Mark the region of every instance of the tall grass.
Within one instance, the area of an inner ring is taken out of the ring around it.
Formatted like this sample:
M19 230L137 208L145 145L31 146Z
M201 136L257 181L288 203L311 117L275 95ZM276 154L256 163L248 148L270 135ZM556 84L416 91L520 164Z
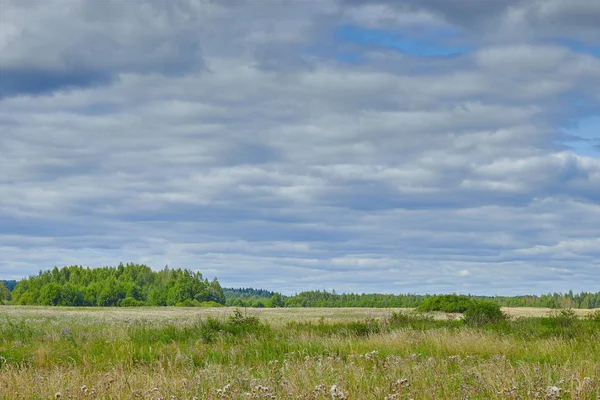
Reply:
M192 317L155 320L150 314L131 319L110 319L110 309L99 313L97 317L66 313L49 317L45 308L7 315L0 321L0 399L61 398L86 399L96 398L259 399L428 399L434 398L509 399L549 398L597 399L600 394L600 318L579 319L566 312L538 318L509 319L490 324L473 325L458 319L438 320L426 314L392 313L387 316L348 320L347 314L312 320L289 320L282 324L229 310L230 315L222 317Z

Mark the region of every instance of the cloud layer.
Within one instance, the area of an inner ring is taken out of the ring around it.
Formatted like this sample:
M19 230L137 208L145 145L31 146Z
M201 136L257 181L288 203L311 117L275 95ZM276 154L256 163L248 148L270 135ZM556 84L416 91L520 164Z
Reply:
M588 1L441 1L203 2L187 0L123 2L78 0L34 2L0 0L0 255L0 279L18 278L57 265L115 265L122 260L189 268L218 277L224 286L253 286L290 293L311 289L365 292L466 292L482 294L510 294L597 289L600 282L600 130L600 51L599 7Z

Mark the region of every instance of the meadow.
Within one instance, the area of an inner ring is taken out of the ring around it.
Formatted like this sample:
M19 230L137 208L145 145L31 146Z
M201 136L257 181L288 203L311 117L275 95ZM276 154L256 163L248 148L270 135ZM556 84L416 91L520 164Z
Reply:
M510 318L496 323L468 325L458 314L420 313L407 309L337 309L315 308L250 309L220 308L82 308L2 306L0 310L0 398L9 399L320 399L600 399L600 312L591 310L505 309Z

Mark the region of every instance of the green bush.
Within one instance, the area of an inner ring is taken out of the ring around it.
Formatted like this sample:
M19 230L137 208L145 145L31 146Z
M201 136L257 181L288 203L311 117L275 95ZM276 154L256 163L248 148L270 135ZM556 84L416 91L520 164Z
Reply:
M295 331L296 332L308 332L322 336L333 336L358 337L362 337L381 332L381 325L379 321L371 318L363 321L350 321L327 323L323 320L320 320L317 324L310 321L298 322L296 321L288 322L286 327Z
M439 295L428 297L417 307L418 310L424 312L439 311L449 313L463 313L476 301L469 297L462 295L451 294L449 295Z
M408 314L401 312L393 312L390 316L387 321L390 326L405 326L409 324L411 320L411 318Z
M465 323L472 325L482 325L492 323L496 323L504 321L507 317L501 310L499 305L491 302L485 301L474 300L463 314Z
M414 314L410 314L398 311L400 312L393 312L387 320L388 326L392 328L405 327L423 327L431 324L434 320L433 316L420 313Z
M120 306L123 307L138 307L145 306L145 302L136 299L132 297L127 297L122 300L121 299Z
M200 307L201 305L201 303L197 300L193 299L185 299L184 301L178 302L174 305L177 307Z
M269 325L265 324L262 324L258 318L253 316L244 316L240 310L236 309L233 314L226 320L220 320L210 316L199 324L199 331L201 339L208 343L212 342L218 337L222 337L226 335L234 336L246 334L266 334L270 329Z
M550 318L553 325L564 328L569 328L575 324L578 319L576 314L574 310L570 308L560 309L561 310L550 312Z
M200 307L223 307L225 306L214 301L206 301L201 303L200 302Z
M229 324L236 326L243 327L254 326L258 326L260 323L259 318L251 316L246 316L242 315L242 313L239 309L235 309L232 315L228 319Z

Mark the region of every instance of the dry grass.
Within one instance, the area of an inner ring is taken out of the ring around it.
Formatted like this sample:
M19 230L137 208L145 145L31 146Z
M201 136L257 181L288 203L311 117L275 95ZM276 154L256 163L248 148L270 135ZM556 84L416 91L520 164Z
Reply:
M391 310L364 309L248 309L247 314L268 322L271 327L240 335L218 334L214 340L207 340L190 328L209 317L227 318L232 309L76 309L29 307L1 307L0 316L4 337L0 337L0 399L66 398L79 399L382 399L559 399L597 399L600 395L600 328L573 335L528 335L462 326L459 321L434 321L426 328L404 327L388 328L369 334L348 334L347 328L357 321L386 320ZM521 316L520 309L509 309L510 315ZM547 310L538 309L538 316L547 316ZM324 325L336 328L323 330ZM300 324L295 329L292 320Z
M137 320L141 319L159 321L177 320L211 316L216 317L223 317L231 314L231 308L201 308L167 307L119 308L80 307L3 306L0 309L0 316L27 316L70 317L75 316L99 318L104 320L119 321ZM312 321L317 321L324 318L330 321L350 321L363 320L367 318L385 318L393 312L410 312L415 310L408 308L395 308L389 309L373 308L248 308L242 309L245 314L258 317L271 323L286 323L293 320ZM513 317L546 317L555 310L548 308L518 307L503 307L502 311ZM430 313L436 319L454 319L460 317L460 314ZM584 317L600 309L575 309L574 312L580 317Z
M505 307L501 309L506 313L512 317L543 317L553 313L557 310L548 308L510 307ZM600 309L574 309L574 311L577 316L582 318Z
M2 306L0 310L0 315L24 317L28 316L65 317L90 317L110 321L150 320L155 321L176 321L206 317L225 317L231 314L233 308L196 308L174 307L107 308L95 307L80 307ZM409 311L413 309L341 308L240 308L244 314L250 316L255 316L270 323L286 323L293 320L312 321L317 321L323 318L332 321L350 321L363 320L367 318L385 318L395 311ZM445 314L439 312L439 318L444 318Z

